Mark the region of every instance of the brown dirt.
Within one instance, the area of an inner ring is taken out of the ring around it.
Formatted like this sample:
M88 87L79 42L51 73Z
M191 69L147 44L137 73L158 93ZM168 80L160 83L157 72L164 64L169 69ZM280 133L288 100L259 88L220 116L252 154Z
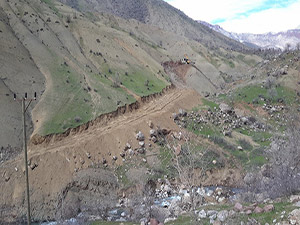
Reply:
M45 142L39 145L30 145L29 150L30 165L38 165L29 171L32 207L34 216L39 217L40 211L47 211L53 213L58 196L66 186L70 183L77 172L102 162L102 158L106 158L110 165L113 163L112 156L116 155L119 159L114 163L118 164L123 163L119 155L128 141L134 149L139 144L135 138L136 131L142 131L146 137L146 144L148 144L149 129L148 121L153 121L155 125L171 130L177 130L178 128L172 120L171 116L173 112L178 112L179 108L190 109L194 106L201 103L201 96L196 92L192 90L182 89L173 89L161 97L144 104L138 110L117 117L104 124L99 123L89 127L88 129L68 136L58 141ZM4 163L0 170L0 187L2 191L0 197L1 207L12 207L15 211L15 216L25 213L22 206L24 202L24 164L22 155L15 159ZM13 216L10 211L9 216Z

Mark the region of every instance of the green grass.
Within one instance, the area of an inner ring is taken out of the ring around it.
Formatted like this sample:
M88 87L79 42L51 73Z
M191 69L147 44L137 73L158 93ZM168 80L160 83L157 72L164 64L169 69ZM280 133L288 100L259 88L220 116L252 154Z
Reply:
M283 99L285 103L289 105L295 102L296 96L295 92L283 86L275 87L274 90L275 94L276 92L276 96L271 96L270 89L265 89L267 88L257 85L250 85L252 86L248 86L238 89L234 94L234 100L237 101L242 101L248 103L253 103L253 100L256 100L255 104L260 105L262 105L266 102L261 100L260 96L264 97L264 98L269 100L273 104L278 102L278 99Z
M140 225L140 223L126 222L114 222L100 221L96 221L89 224L92 225Z
M54 3L53 0L40 0L45 3L49 6L49 8L55 12L55 14L60 16L59 10L56 8Z
M50 93L45 94L45 100L47 103L48 110L47 110L49 114L46 122L43 127L43 131L42 134L45 135L53 133L60 133L64 131L68 128L72 128L77 126L90 120L92 115L92 108L90 105L91 98L89 94L83 89L80 83L81 80L79 75L72 71L71 69L64 65L59 65L52 68L52 76L53 88ZM75 122L75 117L80 118L80 122Z
M183 216L179 216L177 220L168 222L168 223L165 224L167 225L194 225L195 223L195 221L190 217L192 216L184 215Z
M124 75L121 76L121 80L124 86L135 93L136 94L140 96L147 96L151 94L161 92L163 88L167 87L167 83L162 80L159 79L154 75L149 72L140 70L137 70L132 72L128 72L128 76ZM145 84L147 80L149 81L147 87Z
M219 104L216 103L212 101L206 100L208 99L203 98L202 101L203 105L207 106L212 110L216 111L215 108L218 109L219 109Z
M44 107L47 112L47 116L42 128L41 134L46 135L54 133L61 133L70 128L74 128L91 120L102 114L111 112L117 109L118 107L135 102L134 98L121 88L112 88L111 86L112 82L108 79L100 75L91 73L86 75L86 80L89 80L89 83L86 83L82 75L73 70L70 66L60 63L56 60L50 68L52 81L52 88L48 92L44 93L44 97L45 103ZM75 120L75 118L80 118L80 120ZM55 56L53 52L53 59Z
M124 164L117 167L115 171L116 176L117 176L119 181L120 181L123 186L123 188L127 188L133 185L133 184L128 178L126 175L126 173L133 165L129 163L124 163Z
M265 223L273 224L273 220L276 219L278 223L279 222L283 220L287 220L287 216L292 210L296 208L291 203L287 202L281 202L277 203L274 203L275 210L271 212L258 214L252 214L248 217L250 218L254 218L255 219L262 224L267 224ZM286 211L285 216L283 219L280 218L281 214L284 211ZM260 206L263 207L263 205Z
M156 173L161 173L159 174L162 178L163 176L164 175L168 175L171 177L175 177L177 174L177 172L173 165L173 154L172 150L171 150L166 147L161 147L159 153L158 159L160 160L160 167Z

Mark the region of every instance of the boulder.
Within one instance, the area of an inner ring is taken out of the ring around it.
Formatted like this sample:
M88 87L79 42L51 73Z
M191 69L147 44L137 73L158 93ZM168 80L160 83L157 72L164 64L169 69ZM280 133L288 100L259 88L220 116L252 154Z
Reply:
M227 218L229 214L227 210L223 210L219 212L218 211L217 217L219 221L224 222Z
M300 201L300 195L294 195L290 196L290 201L291 203L295 203L299 201Z
M252 210L248 209L245 213L247 214L245 215L249 215L252 214Z
M265 208L263 208L265 212L270 212L274 210L274 205L270 204L265 206L263 207Z
M234 207L234 210L239 212L243 211L243 207L242 204L238 203L236 203Z
M136 139L139 141L144 141L145 139L145 138L144 134L140 131L136 134Z
M153 218L151 218L150 221L150 225L158 225L159 223L159 221L157 219Z
M207 214L206 214L205 210L201 210L198 214L198 217L202 219L205 218L206 218Z
M151 129L150 132L150 137L154 137L152 136L156 137L157 135L157 131L153 129Z
M300 224L300 209L296 209L294 210L289 214L289 218L290 224L295 224L293 225Z
M257 206L254 210L254 213L263 213L264 211L261 207Z
M227 114L232 112L232 108L228 105L224 103L221 103L219 106L219 107L221 111L221 112L226 113L227 113Z

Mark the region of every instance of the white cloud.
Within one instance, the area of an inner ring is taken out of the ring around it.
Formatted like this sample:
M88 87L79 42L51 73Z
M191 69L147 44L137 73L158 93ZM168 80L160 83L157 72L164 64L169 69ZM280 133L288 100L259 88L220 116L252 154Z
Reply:
M240 32L257 33L275 32L284 31L290 29L295 29L300 23L300 2L293 4L286 8L280 8L270 9L263 11L251 14L249 17L237 19L230 19L220 24L225 30L237 32L242 33Z
M296 28L300 23L300 0L286 8L278 8L270 9L258 12L254 12L248 16L241 16L241 14L253 9L257 9L264 4L265 0L167 0L168 3L181 10L193 19L206 21L210 23L217 19L225 19L226 21L218 24L228 31L241 32L262 33L271 31L274 32Z

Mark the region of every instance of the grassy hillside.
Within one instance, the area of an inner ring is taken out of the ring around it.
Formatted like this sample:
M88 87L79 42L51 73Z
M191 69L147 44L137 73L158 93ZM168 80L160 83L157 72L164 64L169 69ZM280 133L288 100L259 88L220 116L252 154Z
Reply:
M186 71L185 85L191 86L201 93L208 92L216 92L226 82L220 75L220 71L228 73L236 79L251 68L260 58L253 55L248 55L238 52L226 52L228 47L237 44L223 37L213 33L194 23L179 11L160 1L153 1L138 2L132 15L117 15L123 18L101 12L114 13L109 2L99 2L93 13L78 1L66 1L80 11L63 4L54 0L34 0L29 3L18 0L7 1L1 3L2 27L10 32L2 32L1 46L7 45L4 40L14 40L18 43L0 54L10 56L2 68L6 75L2 79L6 86L10 89L10 93L20 90L20 94L30 88L29 92L38 91L38 103L32 107L32 120L34 127L34 134L46 135L53 133L61 133L69 128L76 127L91 120L104 113L114 111L120 106L134 102L140 97L159 92L171 82L172 74L167 74L161 63L168 61L180 61L186 52L195 64ZM185 27L186 31L175 28L166 29L170 24L155 24L158 19L162 21L180 21L174 24L178 27ZM9 127L20 122L20 118L10 122L4 118L2 123L4 127ZM144 21L134 13L140 12L139 4L145 8L146 17ZM214 40L219 47L211 48L206 40ZM28 80L22 85L15 80L28 76ZM24 56L13 53L20 49ZM195 31L197 35L193 37L188 34ZM14 61L20 62L15 66L11 66ZM16 74L12 68L22 72ZM137 20L124 20L132 17ZM16 127L18 133L21 127ZM29 59L29 63L22 60ZM198 40L196 37L203 37Z

